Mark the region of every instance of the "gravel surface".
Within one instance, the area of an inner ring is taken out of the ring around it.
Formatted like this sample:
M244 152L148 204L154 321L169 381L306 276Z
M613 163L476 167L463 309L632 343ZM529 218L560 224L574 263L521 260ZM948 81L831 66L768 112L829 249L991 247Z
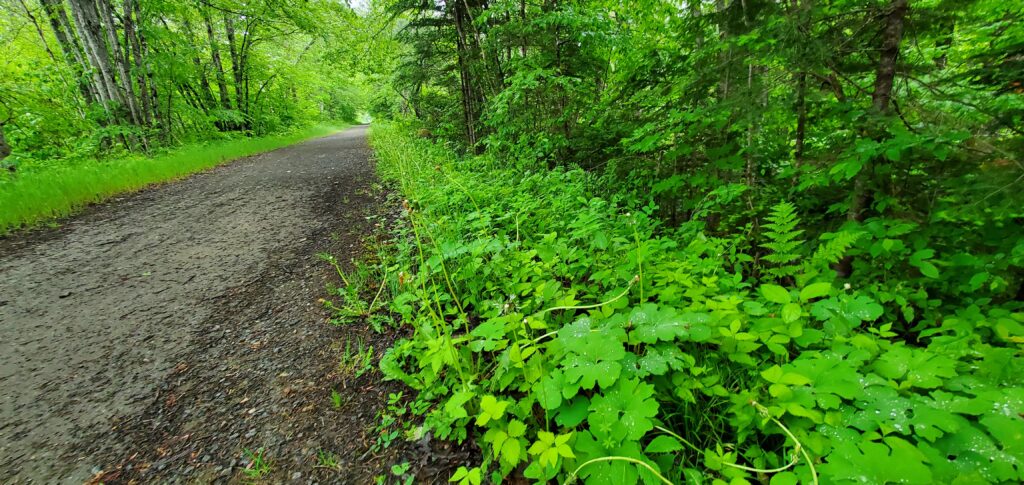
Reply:
M364 126L231 163L184 180L152 188L93 207L56 228L32 231L0 240L0 483L178 483L241 482L248 462L243 451L262 448L272 467L264 480L275 483L370 483L393 464L409 461L421 481L443 481L451 469L467 461L468 451L448 449L441 443L399 444L371 454L376 416L397 384L382 382L376 370L356 378L339 374L338 363L343 343L358 340L374 345L377 359L395 336L375 334L358 325L339 327L326 324L327 312L317 303L336 274L315 255L326 250L345 263L359 256L387 208L375 177ZM338 456L337 469L317 467L318 450ZM340 390L345 404L338 410L330 403L330 390Z

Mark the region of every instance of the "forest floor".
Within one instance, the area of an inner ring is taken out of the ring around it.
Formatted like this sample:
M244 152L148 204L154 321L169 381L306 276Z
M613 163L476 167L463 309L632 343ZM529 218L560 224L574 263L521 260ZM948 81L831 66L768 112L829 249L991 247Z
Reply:
M259 450L269 466L263 480L275 483L371 483L393 465L408 462L421 482L445 481L451 470L467 461L467 450L452 450L438 442L409 443L399 440L385 450L372 452L378 413L401 385L383 381L376 369L356 377L338 369L345 344L360 341L375 348L374 363L396 336L374 333L360 324L341 327L327 324L328 313L317 301L338 278L331 267L317 258L319 251L334 254L344 264L367 253L366 242L391 213L376 178L364 126L234 162L178 182L157 186L92 207L57 227L18 234L0 240L0 483L198 483L247 481L245 450ZM335 458L336 466L328 469L317 459L320 452ZM331 390L341 392L340 408L331 401Z

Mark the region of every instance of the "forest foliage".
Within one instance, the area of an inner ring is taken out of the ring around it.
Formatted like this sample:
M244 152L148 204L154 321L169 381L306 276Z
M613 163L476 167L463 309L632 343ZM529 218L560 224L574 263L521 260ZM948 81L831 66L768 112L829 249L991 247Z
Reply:
M408 436L475 442L481 463L458 470L452 481L468 485L520 475L537 482L636 483L1017 483L1024 479L1024 215L1022 211L1024 86L1024 11L1011 2L926 0L484 1L392 0L375 5L376 13L393 20L394 65L390 97L379 97L374 108L401 121L374 126L372 136L381 172L406 199L392 247L381 250L395 314L415 332L390 350L380 367L416 390L423 427L410 426Z
M17 174L81 165L131 154L149 154L190 142L283 133L323 121L354 121L366 91L367 70L356 67L364 58L358 36L364 35L359 14L346 4L331 1L229 0L204 1L128 0L3 0L0 4L0 41L5 47L0 64L0 150L6 180Z

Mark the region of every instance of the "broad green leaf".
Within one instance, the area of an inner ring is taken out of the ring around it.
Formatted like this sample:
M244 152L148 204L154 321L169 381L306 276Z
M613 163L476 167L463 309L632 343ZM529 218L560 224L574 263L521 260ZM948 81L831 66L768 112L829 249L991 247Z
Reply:
M781 313L781 316L784 322L789 323L793 322L798 320L802 314L802 309L798 303L788 303L783 306Z
M666 435L661 435L654 438L645 449L645 453L668 453L678 451L684 448L682 445L676 438Z
M772 284L763 284L760 288L762 296L767 300L774 303L783 304L790 303L791 299L789 292L784 288L780 286Z
M808 301L812 299L821 297L828 296L831 291L831 283L825 282L819 282L817 283L813 283L803 288L800 292L799 296L801 301Z

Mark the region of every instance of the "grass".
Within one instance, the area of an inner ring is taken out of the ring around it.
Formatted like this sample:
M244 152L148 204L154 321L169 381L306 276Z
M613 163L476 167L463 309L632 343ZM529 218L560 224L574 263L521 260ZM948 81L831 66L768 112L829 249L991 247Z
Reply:
M271 464L264 455L264 449L260 448L254 451L249 449L243 449L243 455L250 462L242 471L245 476L248 480L260 480L270 473L271 469Z
M319 450L317 453L317 464L314 468L324 468L336 471L341 471L340 459L337 454L326 450Z
M25 173L0 183L0 235L25 227L31 227L52 219L70 215L90 204L100 202L119 194L135 191L155 183L179 179L233 160L269 151L338 131L341 127L318 125L289 134L254 138L244 138L183 146L169 153L149 158L133 157Z

